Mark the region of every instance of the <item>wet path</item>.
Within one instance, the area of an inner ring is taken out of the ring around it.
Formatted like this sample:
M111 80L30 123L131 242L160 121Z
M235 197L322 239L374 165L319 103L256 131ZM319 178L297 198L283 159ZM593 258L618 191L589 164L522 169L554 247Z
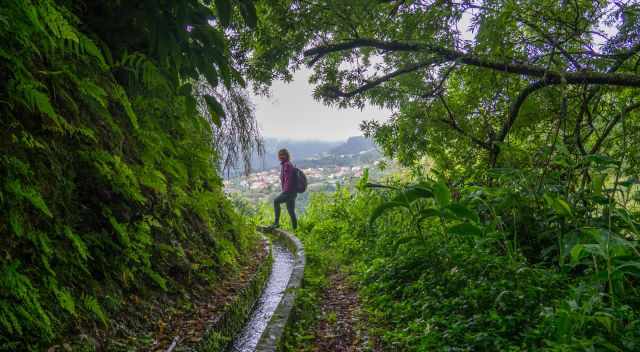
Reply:
M254 309L244 329L239 333L232 346L231 351L250 352L254 351L262 334L283 296L292 272L294 264L294 256L283 244L278 241L274 241L272 247L273 259L272 272L263 292Z
M313 331L315 338L311 345L304 347L311 347L310 351L319 352L364 352L378 352L382 350L377 339L370 339L367 327L367 318L365 313L361 308L356 288L348 280L345 274L340 272L336 272L328 276L329 284L325 289L320 305L321 315L319 320Z

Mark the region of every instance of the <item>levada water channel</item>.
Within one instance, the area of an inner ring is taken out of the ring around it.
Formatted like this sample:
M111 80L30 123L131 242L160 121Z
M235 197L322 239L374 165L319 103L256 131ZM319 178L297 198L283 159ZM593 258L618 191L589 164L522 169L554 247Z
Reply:
M257 345L276 309L283 297L293 270L294 264L294 256L288 248L280 241L273 241L272 248L273 261L271 274L261 296L257 302L249 319L243 330L238 334L233 343L231 351L238 352L251 352L255 351Z

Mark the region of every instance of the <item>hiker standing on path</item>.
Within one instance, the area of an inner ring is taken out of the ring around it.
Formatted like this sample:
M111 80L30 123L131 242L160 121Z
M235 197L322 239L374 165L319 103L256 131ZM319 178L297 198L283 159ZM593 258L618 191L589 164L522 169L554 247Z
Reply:
M279 223L281 208L281 203L285 203L290 216L293 229L297 229L297 220L295 212L295 202L297 195L295 173L294 167L290 161L290 155L287 149L280 149L278 152L278 158L281 164L280 180L281 180L282 193L274 199L274 206L275 218L274 223L269 228L275 228L279 227Z

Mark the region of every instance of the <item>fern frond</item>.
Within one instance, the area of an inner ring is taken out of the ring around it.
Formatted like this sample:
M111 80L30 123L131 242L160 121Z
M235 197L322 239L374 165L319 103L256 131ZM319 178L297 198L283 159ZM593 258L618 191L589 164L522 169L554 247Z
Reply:
M137 130L139 128L138 121L137 117L132 107L127 94L125 90L119 84L114 84L112 88L113 92L113 97L121 104L125 111L125 112L129 119L133 128Z
M75 301L73 297L69 291L63 288L59 289L55 287L54 292L60 306L68 312L73 316L77 316L76 305Z
M89 312L93 313L98 320L105 326L107 325L108 319L107 315L104 312L98 301L95 297L89 295L85 295L82 300L84 306Z
M125 224L122 224L117 221L113 216L109 215L108 218L111 225L119 239L122 244L126 247L130 246L131 241Z
M71 241L72 245L82 260L86 260L90 258L90 254L88 249L85 243L80 236L73 232L69 226L65 226L64 231L65 236Z
M15 179L7 181L6 186L7 190L15 195L17 198L29 201L32 206L39 210L44 214L51 218L53 215L50 211L46 204L41 195L35 188L28 186L22 185L19 180Z

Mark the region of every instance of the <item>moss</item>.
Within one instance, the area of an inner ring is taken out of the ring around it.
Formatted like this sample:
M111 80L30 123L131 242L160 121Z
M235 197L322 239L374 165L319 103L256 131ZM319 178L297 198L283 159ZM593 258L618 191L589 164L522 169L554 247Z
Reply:
M219 79L233 85L234 77L224 37L203 47L202 41L220 33L206 22L212 7L196 0L178 4L165 4L159 13L156 2L42 1L11 1L0 7L0 117L3 127L0 133L0 236L4 241L0 253L0 350L42 350L88 335L100 345L105 330L125 330L121 321L114 325L110 320L128 313L131 306L154 298L154 291L175 295L193 291L194 287L210 287L238 271L252 244L251 232L223 193L210 119L198 112L193 86L204 71L214 86ZM185 35L185 22L201 29ZM212 96L206 103L217 105Z
M202 341L197 350L205 352L216 352L226 350L232 342L234 337L240 332L249 317L265 286L271 272L273 260L272 256L268 255L266 260L262 263L247 287L244 288L233 302L229 303L227 307L206 333Z

